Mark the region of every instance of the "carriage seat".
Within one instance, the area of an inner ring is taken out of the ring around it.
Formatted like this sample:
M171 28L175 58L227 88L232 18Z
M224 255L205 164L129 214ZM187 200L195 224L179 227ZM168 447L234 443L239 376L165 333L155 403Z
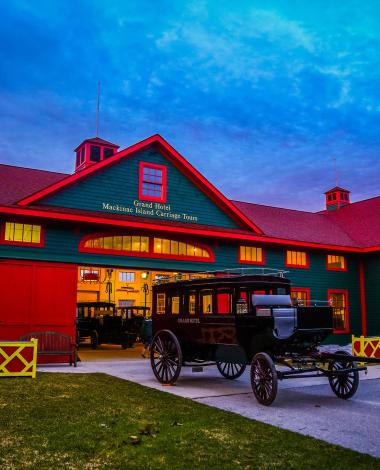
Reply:
M296 309L292 307L287 308L273 308L272 312L274 320L274 333L277 338L281 339L285 339L289 337L293 334L295 329L297 325L297 318Z
M276 337L280 339L285 339L291 336L297 326L297 315L296 308L292 307L291 299L289 295L262 295L254 294L252 297L252 302L253 306L258 307L266 306L271 308L274 321L274 327L273 332Z

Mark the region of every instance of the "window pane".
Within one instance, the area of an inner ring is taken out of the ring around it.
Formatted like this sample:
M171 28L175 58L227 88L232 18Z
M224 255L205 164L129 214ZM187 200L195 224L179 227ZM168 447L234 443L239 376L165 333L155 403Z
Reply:
M230 293L218 293L217 296L217 313L220 314L230 314L231 312L231 299L232 297Z
M113 249L116 250L122 250L122 237L120 236L116 236L114 237L113 238Z
M178 255L179 253L179 243L176 241L171 241L171 254L174 255Z
M41 226L37 225L33 225L32 228L32 242L35 243L40 243L41 239Z
M171 312L173 314L179 314L180 302L180 297L179 297L175 296L177 297L172 297L171 300L172 307Z
M196 298L195 294L190 294L189 297L189 314L193 315L194 313L195 315L196 302Z
M202 297L202 313L205 314L211 314L212 312L212 294L203 294Z
M131 251L131 246L132 248L131 241L131 236L123 236L122 247L123 251Z
M162 239L156 238L154 240L154 252L157 253L161 253L162 251Z
M141 252L148 252L149 250L149 238L147 237L141 237Z
M140 251L141 243L140 236L132 236L132 251L138 252Z
M14 223L6 222L5 231L5 240L13 241L14 239Z
M103 239L104 249L113 249L113 241L112 237L104 237Z
M90 161L95 162L101 161L100 160L100 148L99 146L95 146L91 145L90 148Z
M157 299L156 306L156 313L159 314L164 314L165 312L165 294L163 293L158 293L157 296L156 301Z
M162 253L165 254L170 254L170 240L164 239L162 241Z
M187 252L186 251L186 244L181 242L179 242L179 255L184 256L186 256Z

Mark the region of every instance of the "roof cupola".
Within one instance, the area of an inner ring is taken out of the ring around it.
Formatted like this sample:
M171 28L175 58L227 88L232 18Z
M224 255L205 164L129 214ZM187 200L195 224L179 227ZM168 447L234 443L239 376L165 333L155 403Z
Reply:
M326 196L326 210L331 211L336 210L346 205L350 204L350 191L337 186L324 193Z
M75 168L75 172L80 171L99 162L104 160L110 157L116 153L119 147L119 146L98 137L86 139L74 150L76 153Z

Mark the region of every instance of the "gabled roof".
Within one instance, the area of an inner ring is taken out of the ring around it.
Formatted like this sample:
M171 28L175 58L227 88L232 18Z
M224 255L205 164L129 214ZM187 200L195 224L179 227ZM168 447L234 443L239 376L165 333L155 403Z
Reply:
M175 166L183 173L202 191L217 205L243 228L252 230L256 233L262 234L260 229L253 221L248 218L219 191L164 139L160 135L156 134L119 152L112 156L75 174L68 176L62 180L52 184L48 187L38 191L33 194L18 201L18 205L23 206L27 206L40 200L45 197L73 184L77 184L79 181L116 163L122 159L127 158L149 147L155 147Z
M92 223L98 220L100 224L131 224L149 227L161 227L168 230L187 230L193 234L209 231L224 237L238 238L242 240L261 241L294 245L333 248L350 251L380 251L380 196L347 205L335 211L323 211L316 213L281 208L239 201L229 201L217 190L160 136L153 136L116 154L112 157L78 174L73 175L0 164L0 207L0 212L36 216L78 220L82 217ZM251 226L246 225L239 229L219 229L214 227L158 221L149 219L134 218L118 215L116 220L113 214L109 214L48 206L42 206L37 204L29 205L40 198L76 181L81 177L99 170L108 164L119 160L150 145L158 145L171 161L183 170L213 198L218 200L228 210L235 209L234 215L251 222ZM260 231L252 231L252 227L260 227ZM23 205L16 204L21 198Z
M63 179L68 176L67 174L36 169L13 166L4 164L0 164L0 204L3 205L13 204L21 199Z

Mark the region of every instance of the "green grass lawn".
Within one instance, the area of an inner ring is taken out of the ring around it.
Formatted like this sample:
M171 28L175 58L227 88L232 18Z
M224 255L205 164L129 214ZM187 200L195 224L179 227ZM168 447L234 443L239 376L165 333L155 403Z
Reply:
M363 469L380 468L379 460L336 446L267 425L233 414L102 374L39 374L36 379L0 379L0 469L83 469L183 469L283 468L292 469Z

